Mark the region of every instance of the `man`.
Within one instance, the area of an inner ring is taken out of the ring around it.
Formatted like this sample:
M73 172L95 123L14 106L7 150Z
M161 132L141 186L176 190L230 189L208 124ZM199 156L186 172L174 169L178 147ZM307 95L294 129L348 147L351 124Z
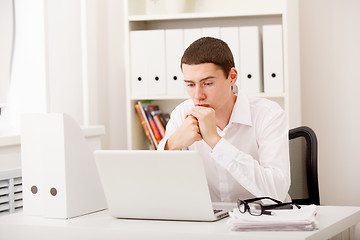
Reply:
M234 202L239 199L267 196L284 201L287 196L290 184L290 168L288 146L288 128L285 114L279 105L266 99L248 98L236 87L235 83L238 77L231 51L226 43L218 39L207 37L203 37L192 43L185 51L181 60L181 65L187 92L191 99L185 101L175 108L166 127L166 134L159 145L158 150L198 150L202 155L212 201L217 202Z

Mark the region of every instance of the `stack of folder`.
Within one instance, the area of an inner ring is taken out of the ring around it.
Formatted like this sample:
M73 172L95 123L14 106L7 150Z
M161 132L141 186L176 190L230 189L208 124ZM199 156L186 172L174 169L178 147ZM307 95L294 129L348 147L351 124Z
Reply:
M272 210L272 215L251 216L248 212L242 213L236 208L231 212L229 213L230 217L228 223L233 231L242 231L246 230L251 231L257 230L262 231L275 231L273 230L282 231L311 231L317 229L318 224L316 218L316 205L310 205L308 206L302 206L301 209L277 210Z
M234 56L235 66L239 71L239 79L237 82L238 86L246 93L259 93L264 92L270 94L284 94L283 59L282 25L264 25L262 26L239 26L192 28L144 30L135 30L130 32L130 68L131 97L134 99L140 99L144 97L149 98L160 96L186 96L183 79L180 66L180 62L183 52L193 41L206 36L218 38L224 40L229 46Z

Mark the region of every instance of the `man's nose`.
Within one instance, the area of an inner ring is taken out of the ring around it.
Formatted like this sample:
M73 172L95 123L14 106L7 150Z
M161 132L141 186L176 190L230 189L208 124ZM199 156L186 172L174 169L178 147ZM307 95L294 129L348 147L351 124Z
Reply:
M195 88L195 98L198 99L203 99L205 97L202 86L201 85L197 85Z

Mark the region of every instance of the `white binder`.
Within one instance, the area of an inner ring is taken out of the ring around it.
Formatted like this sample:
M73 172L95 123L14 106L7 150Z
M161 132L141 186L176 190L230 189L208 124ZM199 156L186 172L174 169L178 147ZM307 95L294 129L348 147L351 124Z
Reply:
M106 202L95 163L93 152L89 147L79 126L71 117L65 114L51 113L53 114L29 114L23 115L21 125L21 145L23 185L23 206L25 215L35 215L52 218L71 218L106 208Z
M184 50L186 50L189 46L192 43L196 40L202 37L201 28L187 28L189 29L184 29Z
M165 29L166 57L166 76L167 95L178 96L185 96L185 91L183 77L180 66L182 54L183 54L183 29Z
M240 53L240 85L242 90L247 93L258 93L263 91L262 77L261 73L260 60L260 46L259 31L257 26L248 26L244 27L239 27Z
M227 43L232 52L234 59L235 64L235 68L239 71L240 62L239 61L240 59L239 54L240 56L239 49L239 28L237 27L221 27L220 30L220 37L223 41ZM240 77L236 82L237 86L241 87L240 86Z
M44 123L43 122L40 115L37 117L32 117L31 120L23 117L21 123L21 153L22 171L23 205L23 211L24 215L31 215L42 216L44 211L43 207L44 203L42 196L45 192L45 189L43 187L43 170L42 161L44 153L43 138L43 132L36 132L35 129L40 129Z
M284 92L283 66L283 55L282 32L282 25L264 25L263 28L263 55L264 77L264 93L273 93L280 94Z
M149 30L145 39L143 39L143 44L147 43L147 56L148 78L148 96L164 95L166 94L165 69L165 34L164 30Z
M204 27L206 28L202 28L201 31L203 37L207 37L220 38L220 28L218 27Z
M148 93L148 66L147 68L148 61L146 55L148 47L147 42L146 36L147 38L147 31L141 30L143 31L131 31L130 34L130 77L130 81L131 95L133 98L142 97Z

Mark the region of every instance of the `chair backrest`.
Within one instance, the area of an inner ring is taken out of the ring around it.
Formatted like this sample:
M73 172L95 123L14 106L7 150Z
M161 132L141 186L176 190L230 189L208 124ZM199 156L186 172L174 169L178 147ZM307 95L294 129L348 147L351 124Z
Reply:
M302 204L315 204L319 206L320 202L318 182L317 159L318 154L317 147L317 139L315 133L311 128L304 126L289 130L289 147L290 155L291 177L291 184L289 194L295 203Z

